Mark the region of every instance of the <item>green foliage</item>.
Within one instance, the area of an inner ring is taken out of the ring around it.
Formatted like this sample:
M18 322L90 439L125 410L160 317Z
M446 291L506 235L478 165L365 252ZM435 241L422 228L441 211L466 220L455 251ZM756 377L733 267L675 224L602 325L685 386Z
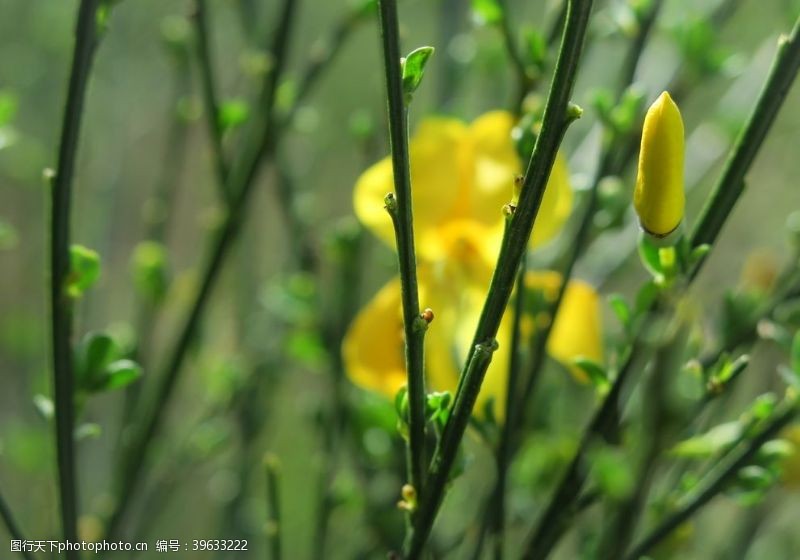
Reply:
M504 12L503 7L498 0L472 0L472 7L474 18L479 24L490 25L498 24L502 20Z
M429 46L424 46L416 49L410 53L401 61L402 67L402 80L403 92L406 104L410 103L414 93L421 84L427 62L434 52L434 48Z
M122 357L120 347L110 335L102 332L91 332L86 334L79 344L75 347L75 375L78 391L90 394L123 388L138 380L142 374L141 366L132 361Z
M246 101L239 99L230 99L220 104L218 118L220 128L224 131L229 131L238 127L247 122L250 117L250 108Z
M8 222L0 218L0 251L13 249L17 246L18 240L18 234L16 228Z
M585 373L590 381L601 395L606 393L610 387L610 383L607 370L602 365L584 357L578 357L573 360L573 364L578 367L581 371Z
M70 271L66 281L66 293L71 297L76 299L81 297L86 291L94 285L99 278L101 269L101 264L100 257L97 252L80 245L72 245L70 248Z
M598 446L591 453L591 464L590 477L601 493L612 500L621 500L627 498L633 490L636 481L630 456L621 449L609 446Z
M692 437L682 441L672 448L671 453L678 457L697 459L706 459L724 452L737 442L743 436L743 427L740 421L733 421L718 425L704 433Z
M134 287L138 295L145 301L151 304L157 304L163 301L169 286L168 259L165 247L161 244L153 241L145 241L138 244L135 248L131 260L131 268Z

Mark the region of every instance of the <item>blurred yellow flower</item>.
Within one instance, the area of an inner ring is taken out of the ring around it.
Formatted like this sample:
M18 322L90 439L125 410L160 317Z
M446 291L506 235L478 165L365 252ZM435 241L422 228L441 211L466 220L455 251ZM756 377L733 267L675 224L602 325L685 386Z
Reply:
M684 185L684 129L680 110L665 90L649 108L645 117L641 141L637 178L634 196L634 206L643 229L656 237L664 237L676 229L683 219L685 202Z
M793 451L791 455L783 460L781 467L782 473L782 481L785 486L795 489L800 488L800 424L794 424L785 429L780 436L791 443L793 447Z
M410 144L414 221L421 307L432 307L436 317L425 338L426 383L429 390L454 390L474 332L498 254L504 225L501 209L511 198L514 179L523 170L510 135L515 121L510 113L495 110L480 117L469 125L452 118L431 118L422 122ZM356 317L343 341L343 357L349 377L357 385L391 397L406 383L399 277L384 286ZM569 285L549 343L549 353L566 364L578 354L598 361L602 357L597 293L587 284L575 281ZM394 247L394 231L382 199L393 190L392 161L387 157L363 172L354 189L354 205L357 218L387 244ZM554 237L566 221L573 202L565 160L559 155L554 166L530 242L538 246ZM495 353L478 400L478 410L490 397L495 399L495 412L502 418L508 368L511 313L506 313L497 336L499 348ZM529 273L528 285L543 292L546 298L554 298L561 280L557 273ZM525 333L548 318L528 318Z

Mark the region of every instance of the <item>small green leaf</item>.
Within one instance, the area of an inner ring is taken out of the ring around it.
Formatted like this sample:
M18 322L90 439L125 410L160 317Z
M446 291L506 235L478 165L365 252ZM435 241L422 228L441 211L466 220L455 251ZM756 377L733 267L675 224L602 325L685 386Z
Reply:
M610 385L607 372L603 366L585 357L580 356L573 359L573 364L586 374L593 385L600 390L606 390Z
M223 131L228 131L241 125L247 121L250 115L250 110L248 104L243 100L237 99L233 99L224 102L219 106L218 121L220 126Z
M10 123L17 113L18 103L18 99L16 95L6 90L0 91L0 128Z
M526 52L528 56L530 64L536 68L541 69L544 65L547 54L547 42L541 33L536 28L528 28L524 34L525 42L527 47Z
M154 304L161 302L166 294L169 284L167 258L166 250L162 244L151 241L144 241L137 245L131 258L131 268L134 287L138 294L147 302Z
M141 366L132 360L122 359L111 363L105 371L106 375L103 383L99 390L112 390L122 388L127 386L139 379L142 375L142 371Z
M423 78L425 67L430 57L434 53L434 48L429 46L425 46L416 49L407 55L402 64L402 78L403 92L406 99L407 104L411 97L420 85Z
M33 404L44 420L51 421L54 416L54 402L48 397L41 394L36 394L33 398Z
M503 6L496 0L472 0L472 8L476 21L481 24L492 25L499 23L502 19L503 15Z
M598 489L605 495L614 500L621 500L629 496L635 486L635 477L629 457L620 449L609 446L603 446L594 450L591 454L591 477L597 485Z
M647 235L641 235L638 247L641 262L644 266L651 274L657 282L664 279L664 273L658 247L653 243Z
M104 369L111 363L118 353L118 349L114 340L106 333L98 332L100 333L88 333L85 339L86 343L85 352L85 361L84 366L87 370L94 371L98 371Z
M632 312L630 307L622 295L618 294L613 294L608 297L608 301L612 309L622 325L627 330L631 324Z
M96 423L83 423L75 428L74 435L75 440L79 441L87 439L94 439L100 437L102 434L102 427Z
M72 245L70 248L70 270L66 284L66 291L69 296L73 298L79 298L96 282L100 275L100 257L96 252L80 245Z
M749 410L749 412L755 421L762 421L768 419L773 413L778 403L778 399L774 393L769 392L756 397Z
M680 442L673 447L671 451L672 454L679 457L703 459L708 458L724 450L734 444L742 436L742 425L737 421L717 425L705 433L687 439Z

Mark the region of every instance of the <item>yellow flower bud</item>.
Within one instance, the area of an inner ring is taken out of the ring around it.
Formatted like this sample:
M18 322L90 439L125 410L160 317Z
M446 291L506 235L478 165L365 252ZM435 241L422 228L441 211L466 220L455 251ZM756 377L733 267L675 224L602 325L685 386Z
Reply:
M674 231L680 224L683 218L685 202L684 187L684 127L679 109L667 92L663 92L649 108L645 117L641 142L636 185L634 195L634 206L643 229L655 237L663 237Z

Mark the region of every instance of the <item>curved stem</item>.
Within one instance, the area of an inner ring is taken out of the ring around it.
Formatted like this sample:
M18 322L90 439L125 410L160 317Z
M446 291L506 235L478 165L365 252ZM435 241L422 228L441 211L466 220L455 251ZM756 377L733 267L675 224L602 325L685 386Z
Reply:
M72 348L73 301L66 291L70 268L70 220L73 178L85 97L96 41L97 24L96 20L97 0L82 0L78 14L72 63L60 140L56 173L51 184L51 227L50 234L51 260L50 299L52 318L52 359L54 380L56 440L62 527L64 540L77 541L77 517L78 499L75 469L74 428L75 421L74 398L75 393ZM67 551L67 559L78 559L77 551Z
M387 205L395 229L401 286L409 410L409 468L410 482L418 494L423 491L425 467L425 395L423 346L426 323L420 316L413 223L412 199L407 124L408 110L403 91L398 19L396 0L379 0L379 14L384 60L384 66L388 100L388 114L395 202Z
M420 507L416 514L414 529L407 542L406 551L409 559L419 558L443 499L449 476L491 358L491 350L495 345L495 337L513 289L518 269L524 255L558 148L571 119L568 113L568 103L574 83L592 6L592 0L571 0L568 5L564 33L552 83L545 110L541 130L533 150L523 183L519 203L507 229L487 296L476 330L467 364L461 375L452 411L429 470L429 486L423 494Z

